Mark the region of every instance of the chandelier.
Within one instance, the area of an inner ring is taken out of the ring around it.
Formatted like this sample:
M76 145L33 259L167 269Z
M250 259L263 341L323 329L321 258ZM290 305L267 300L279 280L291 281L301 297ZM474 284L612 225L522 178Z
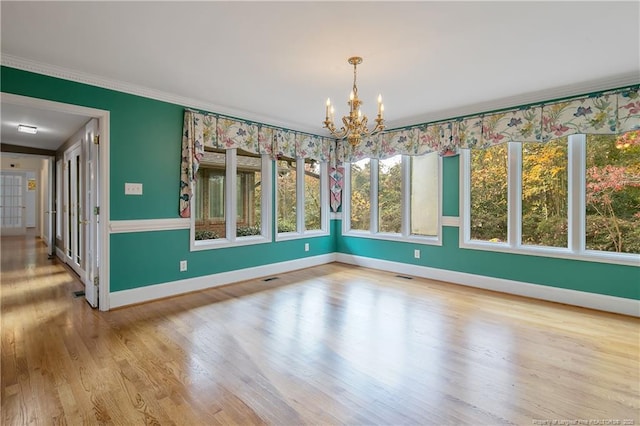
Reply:
M344 125L340 130L337 130L334 123L334 108L331 104L330 98L326 101L326 116L323 127L327 128L332 135L339 139L346 138L352 146L358 145L361 141L363 137L373 135L385 129L383 117L384 107L382 103L381 95L378 96L378 112L375 120L376 124L370 131L367 126L368 119L366 115L362 114L360 107L362 103L358 97L358 90L356 84L356 69L357 65L362 63L362 57L352 57L348 59L348 63L353 65L354 71L353 84L353 88L350 94L348 103L350 110L348 116L343 116L342 121Z

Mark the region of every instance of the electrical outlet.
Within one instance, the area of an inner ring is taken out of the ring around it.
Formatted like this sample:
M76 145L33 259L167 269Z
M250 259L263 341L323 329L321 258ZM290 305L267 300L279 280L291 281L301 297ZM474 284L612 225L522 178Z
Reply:
M305 243L304 246L304 251L307 252L309 251L309 243Z
M421 251L419 249L415 249L414 252L414 258L419 259L421 256Z
M125 195L142 195L143 193L143 184L141 183L125 183Z
M187 260L181 260L179 264L180 271L182 272L187 271Z

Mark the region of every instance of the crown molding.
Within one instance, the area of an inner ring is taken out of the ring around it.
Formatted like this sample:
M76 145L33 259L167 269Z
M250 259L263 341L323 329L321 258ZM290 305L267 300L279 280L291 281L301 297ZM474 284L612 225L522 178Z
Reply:
M129 83L110 79L95 75L19 57L3 53L0 57L0 65L21 70L66 80L102 88L134 95L195 109L238 118L275 127L281 127L286 129L299 131L320 136L317 129L295 123L285 122L243 110L235 109L200 100L182 96Z

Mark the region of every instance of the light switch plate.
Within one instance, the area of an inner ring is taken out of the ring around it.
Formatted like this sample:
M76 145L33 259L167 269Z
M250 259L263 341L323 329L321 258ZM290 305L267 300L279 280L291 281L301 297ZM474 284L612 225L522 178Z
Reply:
M125 195L142 195L143 193L143 184L141 183L125 183Z

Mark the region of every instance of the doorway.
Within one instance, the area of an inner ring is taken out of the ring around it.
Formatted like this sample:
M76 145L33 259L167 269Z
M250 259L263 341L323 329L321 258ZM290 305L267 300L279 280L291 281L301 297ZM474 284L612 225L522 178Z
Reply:
M41 205L47 216L47 225L51 242L50 247L80 278L85 287L85 296L90 305L105 311L109 309L108 232L108 220L100 220L100 212L108 212L109 112L102 110L9 94L2 92L3 120L3 130L5 126L5 111L14 108L22 114L26 111L43 120L71 116L79 117L86 124L72 137L64 138L55 148L29 147L33 149L58 152L58 159L50 158L48 171L43 178L47 180L49 190ZM19 218L15 209L4 211L3 203L3 236L5 222L18 229ZM2 186L15 183L15 175L5 181L3 172ZM19 202L12 189L12 206ZM11 214L11 220L4 220L4 216ZM3 201L5 192L3 187L2 197ZM54 122L48 127L56 127ZM22 176L22 186L26 180ZM3 133L3 151L5 142ZM22 225L25 218L22 213Z

